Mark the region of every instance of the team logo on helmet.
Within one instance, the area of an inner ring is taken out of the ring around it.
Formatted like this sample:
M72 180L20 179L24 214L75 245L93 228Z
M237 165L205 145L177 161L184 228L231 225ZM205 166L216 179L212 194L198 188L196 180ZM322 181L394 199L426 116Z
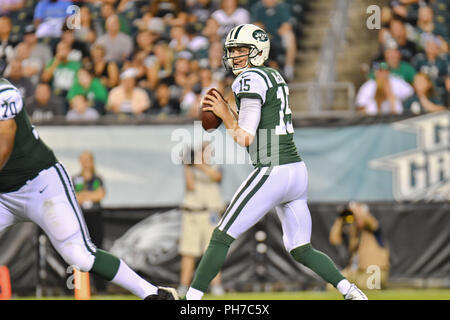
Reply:
M264 42L268 40L268 38L267 33L262 30L255 30L252 35L254 39L255 39L259 41Z

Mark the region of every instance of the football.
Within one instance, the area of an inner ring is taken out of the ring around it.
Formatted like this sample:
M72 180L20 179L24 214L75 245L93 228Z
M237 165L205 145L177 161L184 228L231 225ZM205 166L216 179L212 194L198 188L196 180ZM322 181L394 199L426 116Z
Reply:
M204 130L208 131L212 131L217 128L219 127L222 122L222 119L218 117L211 111L205 111L201 110L201 116L202 126ZM222 95L217 89L213 88L212 88L208 90L206 94L209 94L215 91L224 99ZM202 101L201 108L209 106L210 105L206 105Z

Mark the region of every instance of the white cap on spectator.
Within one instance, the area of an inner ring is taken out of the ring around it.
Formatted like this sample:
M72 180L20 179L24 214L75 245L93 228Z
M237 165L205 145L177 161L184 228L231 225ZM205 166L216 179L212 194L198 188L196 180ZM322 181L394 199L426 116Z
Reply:
M163 33L165 29L164 21L160 18L158 17L154 17L150 19L150 20L147 27L149 31L157 33Z
M128 68L120 75L120 79L135 78L136 78L138 74L138 70L135 68Z

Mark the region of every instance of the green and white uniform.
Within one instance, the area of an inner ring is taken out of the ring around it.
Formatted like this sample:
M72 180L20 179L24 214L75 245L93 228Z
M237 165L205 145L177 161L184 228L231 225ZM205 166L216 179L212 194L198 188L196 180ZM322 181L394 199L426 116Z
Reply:
M67 263L85 272L90 271L115 284L125 288L141 298L156 294L158 289L131 270L124 261L98 248L91 242L85 221L77 201L72 182L64 166L58 162L52 151L44 144L31 124L25 112L22 98L18 90L4 79L0 79L0 122L14 120L16 124L16 130L13 151L4 167L0 172L0 232L10 226L23 221L32 221L42 228L54 247Z
M285 81L278 71L267 67L253 67L239 75L233 83L232 88L239 113L242 98L252 98L259 99L262 105L260 119L255 138L255 142L247 148L250 154L253 163L256 167L260 167L287 164L302 161L297 151L293 138L294 131L292 123L292 115L289 105L289 89Z
M4 79L0 79L0 120L15 119L17 126L14 144L14 148L7 163L0 172L0 193L16 191L28 181L37 176L41 170L46 169L55 164L57 161L53 153L39 137L35 129L31 124L24 107L20 93L14 86Z
M13 150L6 164L0 172L0 231L16 223L23 221L33 221L43 229L56 249L69 264L77 265L84 271L91 270L95 258L94 254L96 250L90 239L85 223L76 199L70 179L63 165L58 162L53 152L40 138L36 130L32 125L26 113L20 93L16 88L5 79L0 79L0 121L13 120L17 123Z
M275 208L282 222L285 239L285 245L288 250L309 242L311 233L311 223L310 214L306 203L307 195L307 172L306 167L298 153L293 137L294 131L292 123L292 115L289 106L289 90L285 81L278 71L267 67L253 67L241 73L232 84L239 115L239 124L245 127L247 123L241 123L244 110L240 110L242 99L250 98L259 100L259 114L251 116L259 123L250 126L256 127L255 139L248 148L255 169L241 185L237 191L217 227L235 239L262 218L266 213ZM251 134L253 129L247 129Z

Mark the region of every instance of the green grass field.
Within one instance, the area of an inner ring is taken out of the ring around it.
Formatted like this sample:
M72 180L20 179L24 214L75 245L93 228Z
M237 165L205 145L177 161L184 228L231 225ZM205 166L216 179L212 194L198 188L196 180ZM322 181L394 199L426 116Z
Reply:
M300 292L273 292L255 293L251 292L247 293L229 293L223 296L213 296L208 294L203 298L206 300L343 300L342 296L336 291L327 292L317 291L304 291ZM364 291L370 300L450 300L450 289L389 289L387 290L378 290ZM92 296L91 300L137 300L137 297L130 295L105 295L101 296ZM32 297L15 297L14 300L69 300L74 298L69 296L62 297L44 297L40 298Z

